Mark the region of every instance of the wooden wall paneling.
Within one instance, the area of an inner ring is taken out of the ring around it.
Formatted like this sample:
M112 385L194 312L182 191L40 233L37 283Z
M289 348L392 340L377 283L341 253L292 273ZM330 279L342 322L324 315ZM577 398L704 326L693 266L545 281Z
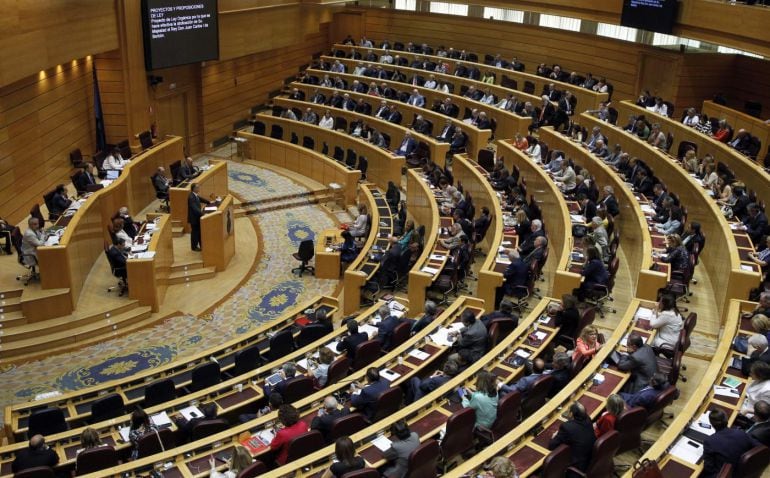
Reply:
M204 151L202 114L201 69L200 64L192 64L150 72L155 75L163 77L163 81L150 89L150 101L154 109L159 138L168 134L185 137L186 153L190 155Z
M350 34L357 42L365 34L366 11L347 11L335 13L333 18L332 27L330 33L330 40L334 42L341 42Z
M68 183L71 172L69 152L78 147L86 154L91 154L94 148L93 117L93 89L91 60L81 59L33 75L0 89L0 180L0 195L15 200L0 203L0 215L14 223L19 222L26 216L34 203L42 203L42 196L59 183Z
M128 138L129 134L127 126L123 65L120 50L115 50L103 53L94 56L94 66L97 72L105 130L107 144L116 144Z
M745 112L745 101L756 101L763 105L762 119L770 119L770 61L747 57L742 55L736 55L735 69L730 87L724 91L728 106ZM737 82L733 79L741 79Z
M690 107L699 108L704 99L709 99L720 93L729 92L735 84L734 73L735 56L716 53L699 53L695 54L686 54L682 56L678 73L678 90L673 100L676 108L675 118L679 118L684 109Z
M126 114L126 128L131 146L134 150L140 150L140 145L136 135L151 128L153 120L151 116L147 77L144 61L143 38L141 15L141 3L133 0L115 0L117 7L117 17L124 89L123 89Z

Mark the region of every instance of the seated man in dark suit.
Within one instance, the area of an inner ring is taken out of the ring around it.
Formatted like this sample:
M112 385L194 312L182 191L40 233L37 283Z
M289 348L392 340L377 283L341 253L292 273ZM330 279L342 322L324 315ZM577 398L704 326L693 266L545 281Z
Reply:
M447 382L457 374L459 369L458 364L452 360L447 360L441 370L436 372L431 376L424 379L417 377L412 377L407 388L406 403L411 403L419 399L435 390Z
M770 404L763 400L759 400L754 405L754 424L749 427L747 431L748 435L755 440L766 446L770 446Z
M756 203L752 203L747 206L748 212L748 216L743 221L744 229L751 239L754 244L762 244L762 236L765 235L768 225L768 220L765 214Z
M516 249L510 249L507 255L510 262L503 274L504 280L501 292L505 296L510 296L521 297L525 295L525 290L521 288L526 285L529 278L529 268Z
M371 421L376 413L376 405L380 394L389 388L390 384L389 380L381 377L378 369L374 367L369 367L366 373L367 385L363 386L358 382L351 384L351 396L350 403L370 421Z
M48 212L53 216L58 217L73 203L67 196L66 189L63 184L59 184L56 188L51 200L51 210Z
M567 354L563 352L558 352L554 354L551 375L554 379L548 394L548 397L553 397L567 385L571 379L571 374L570 370L571 360Z
M509 385L505 384L499 387L499 393L501 396L506 395L514 391L518 391L524 398L528 394L537 380L544 376L545 370L545 361L541 358L536 358L527 369L529 369L529 374L524 376L514 383Z
M89 186L93 186L96 185L96 178L93 171L93 165L90 163L86 163L83 167L82 173L76 177L76 188L78 192L83 192L88 191Z
M474 313L470 310L465 310L461 316L461 321L464 327L460 332L450 332L450 338L459 336L453 345L457 353L450 355L453 360L460 362L455 356L461 350L465 349L470 352L470 356L473 361L480 359L485 354L487 343L487 330L483 323L477 319Z
M115 270L115 276L122 278L124 282L127 282L127 256L125 240L124 238L117 238L111 247L108 249L107 254L108 260L111 268Z
M401 322L401 320L395 316L391 314L390 308L387 304L383 304L378 308L378 313L380 320L378 327L377 339L380 340L382 350L389 351L391 347L392 336L396 328Z
M700 475L701 478L711 478L716 477L725 463L730 463L734 468L743 454L759 444L744 431L736 428L729 428L726 414L720 409L714 409L709 414L709 421L715 432L703 441L703 470Z
M399 148L395 150L395 154L403 156L407 156L411 154L415 149L417 145L416 141L412 137L410 132L406 130L404 138Z
M37 467L42 467L47 466L52 468L57 465L59 461L59 457L57 453L46 445L43 435L34 435L29 441L29 447L16 452L15 458L11 465L11 469L13 473L18 473L24 470Z
M424 305L423 316L413 324L411 330L412 336L430 325L435 319L437 315L437 306L433 301L427 300Z
M157 193L162 196L168 197L168 193L171 181L165 176L165 168L162 166L160 166L152 177L153 184L156 192Z
M668 386L667 379L665 375L657 371L652 377L649 384L637 392L633 393L621 392L620 394L626 403L627 408L639 406L643 407L649 411L654 404L656 399Z
M338 352L346 352L348 358L352 360L355 356L356 347L360 344L368 340L367 334L359 331L357 322L353 319L349 319L346 323L348 334L338 343L336 348Z
M542 236L546 236L542 228L542 221L536 219L531 221L530 228L531 232L529 236L523 241L519 243L518 250L523 258L531 253L535 249L535 245L534 243L536 238Z
M509 300L503 299L500 304L498 309L481 317L480 321L484 324L487 330L495 319L512 319L516 325L518 325L519 317L513 313L513 305Z
M633 333L628 337L627 344L630 354L623 354L617 366L619 370L631 372L631 377L624 388L624 391L631 394L636 393L648 385L654 373L658 372L656 356L652 348L646 344L640 335Z
M199 173L198 169L193 165L193 161L191 157L186 157L182 163L178 171L178 178L177 178L179 182L197 177Z
M311 430L318 430L323 435L324 439L327 443L331 443L330 436L331 429L334 421L350 414L350 410L346 407L339 408L337 399L333 396L329 396L324 399L323 407L313 419L310 425Z
M456 129L451 139L449 153L452 153L460 151L466 146L467 140L466 136L461 129Z
M280 372L282 380L273 386L266 383L263 387L264 395L268 397L272 392L284 395L287 383L296 376L297 371L295 365L289 362L282 365Z
M593 446L596 438L590 418L589 418L583 405L577 401L569 406L569 420L562 423L558 431L554 433L548 445L548 449L552 450L563 444L570 446L571 456L570 466L573 466L582 471L586 471L590 462L593 450Z
M443 127L436 139L443 142L450 142L454 135L455 128L450 118L447 118Z

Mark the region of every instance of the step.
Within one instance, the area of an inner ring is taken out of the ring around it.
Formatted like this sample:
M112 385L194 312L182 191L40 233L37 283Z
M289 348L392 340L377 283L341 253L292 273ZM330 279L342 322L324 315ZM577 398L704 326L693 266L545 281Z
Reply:
M0 313L5 313L12 312L21 311L21 295L17 296L9 297L0 300Z
M14 289L2 291L0 291L0 300L17 297L21 297L24 291L24 288L17 288L19 289Z
M176 262L172 264L171 269L171 273L188 271L196 269L199 269L203 267L203 261L199 259L197 260L192 260Z
M6 312L0 313L0 327L7 328L16 327L27 323L26 317L24 317L23 312L19 311L13 311L11 312Z
M172 226L172 237L182 237L184 234L184 227L182 226Z
M112 319L116 316L129 312L137 308L140 303L136 300L127 300L119 306L85 315L71 314L46 320L23 324L12 327L4 327L1 344L5 344L16 341L25 340L52 333L63 332L79 327L86 327L92 324L97 324L102 321Z
M151 307L147 306L140 306L95 323L90 323L75 327L70 327L64 330L51 333L39 334L34 337L7 343L3 341L0 345L0 358L8 359L23 355L51 355L53 350L79 347L89 343L123 334L134 323L146 319L152 315Z
M216 269L213 267L203 267L196 269L171 273L166 280L167 285L180 284L213 278L216 274Z

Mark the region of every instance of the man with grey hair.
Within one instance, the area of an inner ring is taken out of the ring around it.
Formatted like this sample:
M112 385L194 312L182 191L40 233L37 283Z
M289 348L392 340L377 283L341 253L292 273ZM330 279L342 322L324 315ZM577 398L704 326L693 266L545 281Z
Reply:
M748 338L748 356L741 359L741 370L744 376L749 376L749 374L751 367L755 362L760 361L770 364L770 350L768 350L768 341L766 336L762 334L754 334Z
M614 194L614 189L609 184L603 188L604 196L600 200L597 206L605 209L607 213L614 217L618 215L620 211L619 206Z
M518 249L519 252L522 257L528 256L535 248L535 240L539 237L544 236L544 232L542 229L542 220L536 219L531 221L530 229L531 233L523 242L519 244Z
M411 329L411 334L413 335L419 332L428 326L434 321L438 314L437 307L435 303L430 300L426 300L424 304L424 309L423 316L417 321L413 325Z
M604 226L603 219L598 216L592 218L590 225L592 231L589 235L594 239L595 244L599 249L602 256L603 260L607 260L609 253L609 241L608 234Z
M461 238L465 236L460 223L456 221L450 228L450 237L446 239L440 239L440 242L443 246L451 251L455 249L460 246L462 242Z
M564 352L556 352L553 357L552 370L550 374L554 379L551 387L548 396L552 397L566 386L571 379L570 370L571 358Z
M268 396L272 393L277 393L283 396L287 385L290 380L294 378L297 372L295 364L291 362L288 362L283 364L279 372L282 378L282 380L273 386L266 383L263 387L264 395Z
M339 404L337 400L334 396L329 396L324 399L323 406L318 412L311 422L310 426L311 430L317 430L323 435L324 439L327 443L333 442L330 438L331 430L334 421L350 414L349 408L345 407L339 407Z
M386 351L390 350L392 346L392 340L396 327L401 324L402 320L392 314L388 304L384 304L379 307L378 312L380 319L378 326L377 338L381 343L381 348Z

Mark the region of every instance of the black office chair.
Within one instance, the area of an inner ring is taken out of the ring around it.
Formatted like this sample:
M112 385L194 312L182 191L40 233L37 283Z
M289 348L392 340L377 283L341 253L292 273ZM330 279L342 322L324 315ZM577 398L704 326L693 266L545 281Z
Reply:
M104 251L109 263L112 275L119 279L118 284L107 288L107 292L112 292L115 288L119 288L119 296L123 296L128 289L127 280L127 268L123 265L118 264L113 261L108 253L110 248L106 243L105 245Z
M220 383L221 379L220 367L217 362L210 361L198 365L192 370L190 386L187 387L188 393L196 392Z
M314 257L315 247L312 240L306 240L301 242L297 252L292 254L295 259L302 263L299 267L292 269L293 274L296 270L299 276L301 277L305 270L315 273L315 268L308 265L309 261Z
M295 346L292 331L289 329L285 329L271 336L269 343L269 350L267 355L269 360L273 361L281 359L295 350Z
M366 177L366 173L368 169L368 162L367 158L363 156L359 156L357 169L359 170L361 174L361 178L359 179L364 182L367 178Z
M266 127L265 123L264 123L260 121L255 121L253 127L252 133L258 135L265 135Z
M151 131L145 131L139 134L139 139L141 146L143 150L147 149L153 146L152 136L150 132Z
M302 146L309 149L313 150L314 149L315 143L314 138L308 136L304 136L303 138L303 142Z
M67 431L69 428L62 410L56 407L51 407L33 411L30 415L28 421L28 436L31 437L38 434L47 436L62 432Z
M274 139L282 140L283 138L283 130L282 126L275 124L271 125L271 130L270 137Z
M77 455L75 468L76 476L85 475L116 466L119 464L119 456L114 447L110 446L103 446L82 451Z
M91 408L91 415L90 422L95 423L118 417L124 413L124 402L122 396L116 393L112 393L99 398L92 403Z
M176 398L176 389L175 384L171 378L156 381L146 386L144 392L144 398L143 407L146 408L166 402Z
M261 356L260 347L256 344L245 348L235 354L234 365L232 369L225 374L232 377L243 374L255 369L264 362Z

